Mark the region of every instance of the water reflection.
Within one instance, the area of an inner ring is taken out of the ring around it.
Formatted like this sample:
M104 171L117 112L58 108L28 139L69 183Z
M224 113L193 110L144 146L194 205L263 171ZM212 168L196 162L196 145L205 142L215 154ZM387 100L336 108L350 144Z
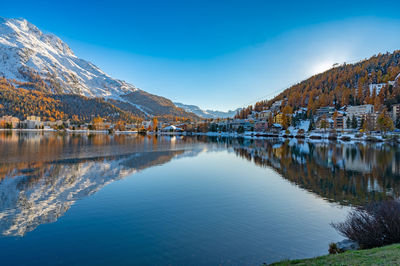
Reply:
M222 143L226 143L234 148L235 153L239 156L253 162L258 166L274 168L282 177L328 200L347 205L358 205L387 198L398 198L400 189L400 151L398 147L387 144L323 142L306 142L293 139L284 141L278 139L266 141L262 140L228 139L215 139L211 141Z
M171 142L168 137L164 138L125 136L89 135L61 135L30 133L20 134L16 133L12 134L3 132L0 136L0 148L2 152L0 158L0 217L0 231L3 236L22 236L35 229L38 225L55 221L67 211L75 201L94 193L108 184L146 168L165 163L178 156L186 156L193 155L193 151L187 153L176 141ZM185 145L191 142L186 141Z
M0 132L0 233L5 236L22 236L35 229L38 225L56 221L60 216L64 215L74 202L98 191L106 185L143 169L166 163L174 158L196 156L201 152L216 149L222 149L234 152L237 156L253 162L259 166L275 169L282 177L299 186L310 191L323 198L345 205L355 205L374 200L379 200L389 197L399 197L400 183L400 153L398 148L385 144L315 142L306 142L294 140L256 140L197 137L163 137L124 135L72 135L68 134Z

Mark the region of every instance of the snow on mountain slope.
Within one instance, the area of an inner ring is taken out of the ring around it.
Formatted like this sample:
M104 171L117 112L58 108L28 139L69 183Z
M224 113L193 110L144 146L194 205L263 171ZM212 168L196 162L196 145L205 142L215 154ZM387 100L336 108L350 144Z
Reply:
M230 118L234 116L240 108L235 110L231 110L226 112L214 110L203 110L199 107L195 105L187 105L182 103L174 102L174 104L178 107L183 109L188 112L194 113L200 117L207 118Z
M44 80L49 81L57 82L63 90L62 93L70 93L83 95L89 97L107 97L116 98L120 95L138 90L134 86L123 81L114 79L109 76L90 62L77 58L69 47L56 36L52 34L44 34L35 26L24 19L10 19L0 18L0 75L10 79L15 79L18 81L26 82L30 81L25 73L30 72L39 74Z

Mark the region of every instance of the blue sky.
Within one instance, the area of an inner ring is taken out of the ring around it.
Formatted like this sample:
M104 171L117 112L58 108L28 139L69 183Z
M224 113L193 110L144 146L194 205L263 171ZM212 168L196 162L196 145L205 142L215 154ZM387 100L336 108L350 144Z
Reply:
M325 70L335 63L352 62L366 58L378 53L400 49L400 1L199 1L99 1L2 1L0 16L25 18L45 32L52 32L68 43L78 57L91 61L113 77L125 80L145 90L183 103L194 104L206 109L228 110L253 103L257 100L271 97L281 90L314 74Z

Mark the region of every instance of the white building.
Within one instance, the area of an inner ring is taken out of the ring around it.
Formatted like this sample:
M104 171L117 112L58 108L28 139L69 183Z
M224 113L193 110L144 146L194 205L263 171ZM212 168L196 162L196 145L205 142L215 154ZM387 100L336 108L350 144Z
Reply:
M316 110L316 115L317 117L321 117L325 115L326 117L331 118L333 115L335 111L335 107L327 106L326 107L322 107Z
M269 110L264 110L259 113L259 117L257 117L261 120L267 120L272 114L273 113Z
M148 127L152 125L152 121L143 121L142 124L143 127L147 129Z
M380 92L382 88L386 86L386 83L380 83L378 84L370 84L369 87L370 92L371 96L374 90L374 89L376 90L376 94L377 96Z
M393 109L392 114L393 121L394 121L398 120L396 119L400 117L400 104L395 104L397 105L393 105Z
M28 116L26 120L24 122L26 128L31 129L38 129L42 126L41 119L40 117L36 116Z
M374 112L374 106L370 104L366 104L368 105L350 106L348 106L347 109L347 119L352 119L354 115L355 116L357 120L358 124L358 126L360 126L362 117L368 115L375 113Z
M353 115L357 117L365 114L369 114L374 112L374 106L370 104L365 104L367 105L352 106L348 106L347 108L347 112L348 116L352 117Z
M282 100L278 101L277 101L273 103L270 109L273 111L281 110L280 109L282 104Z

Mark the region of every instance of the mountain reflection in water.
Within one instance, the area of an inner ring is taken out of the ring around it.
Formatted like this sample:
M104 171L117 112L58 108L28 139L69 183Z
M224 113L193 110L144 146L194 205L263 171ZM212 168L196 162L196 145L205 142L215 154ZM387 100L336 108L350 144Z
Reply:
M218 149L226 149L240 157L254 162L257 166L273 168L285 179L327 200L345 205L358 205L367 201L380 200L389 197L399 197L400 170L400 153L398 148L385 144L318 142L306 142L294 140L256 140L200 137L162 137L127 135L59 135L52 133L19 133L0 132L0 139L0 230L3 236L22 236L31 231L41 224L53 222L66 213L74 202L98 191L106 185L146 168L166 163L175 158L190 156L196 156L203 151Z
M180 141L176 142L176 137L170 138L149 138L132 136L84 135L74 136L70 135L36 134L6 134L0 134L0 150L3 151L0 157L0 231L3 236L22 236L26 233L35 229L38 225L55 221L67 211L75 201L92 194L98 191L106 185L143 169L153 166L163 164L180 155L185 156L190 156L193 152L186 152L180 145ZM100 153L104 156L91 157ZM52 157L58 159L49 161ZM101 147L101 153L97 147ZM17 162L19 157L21 161Z

